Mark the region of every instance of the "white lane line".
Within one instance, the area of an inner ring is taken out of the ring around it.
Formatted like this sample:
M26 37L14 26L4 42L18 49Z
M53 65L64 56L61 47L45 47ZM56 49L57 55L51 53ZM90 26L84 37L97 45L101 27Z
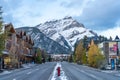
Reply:
M40 69L35 69L38 70Z
M29 72L26 74L31 74L33 72Z
M27 73L28 75L35 71L39 70L40 69L35 69L35 70Z
M120 75L120 74L114 74L119 77Z
M90 74L86 72L83 70L81 70L81 72L91 77L96 79L97 80L104 80L92 74Z
M17 80L15 78L12 80Z

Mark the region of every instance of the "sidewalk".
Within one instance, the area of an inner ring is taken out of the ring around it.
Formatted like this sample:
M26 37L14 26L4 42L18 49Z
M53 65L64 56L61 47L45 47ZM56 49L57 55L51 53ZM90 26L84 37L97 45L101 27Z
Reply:
M101 72L102 72L115 75L116 76L120 76L120 70L115 71L117 70L101 70Z
M97 71L106 73L111 74L116 76L120 76L120 70L102 70L95 68L84 65L81 66L85 67L89 69L96 70ZM79 64L73 63L71 63L77 65Z
M28 63L26 64L22 64L22 67L25 68L30 68L36 66L38 64Z
M15 71L20 71L26 69L28 69L37 65L38 64L27 63L29 64L22 64L22 68L9 70L3 69L3 72L0 72L0 76L1 75L9 74Z

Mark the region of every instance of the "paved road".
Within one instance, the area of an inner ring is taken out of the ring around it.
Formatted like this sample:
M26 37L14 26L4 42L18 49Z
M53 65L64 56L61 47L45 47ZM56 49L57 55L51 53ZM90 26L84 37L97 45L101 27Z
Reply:
M15 71L9 74L4 75L0 75L0 80L48 80L53 70L55 65L57 64L53 62L49 62L51 63L47 63L36 66L33 67L28 69L17 71Z
M66 62L60 62L65 73L68 79L69 80L120 80L120 77L116 76L112 74L105 73L94 69L92 68L87 67L80 65L70 63ZM48 78L50 78L56 64L56 62L51 62L49 63L41 64L37 66L35 66L31 68L23 70L23 68L21 71L21 69L17 71L15 71L9 74L4 75L0 75L0 80L51 80Z
M70 80L120 80L120 77L110 74L99 71L91 68L79 65L65 62L60 63L62 64L63 68L66 73L66 74L69 79Z

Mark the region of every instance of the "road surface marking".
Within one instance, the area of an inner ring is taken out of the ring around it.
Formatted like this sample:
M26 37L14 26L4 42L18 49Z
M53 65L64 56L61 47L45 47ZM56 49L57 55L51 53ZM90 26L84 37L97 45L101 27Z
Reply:
M17 80L15 78L12 80Z
M120 74L115 74L116 76L120 76Z
M40 69L35 69L38 70Z
M104 80L92 74L90 74L86 72L83 70L81 70L81 72L97 80Z
M26 74L31 74L33 72L29 72Z

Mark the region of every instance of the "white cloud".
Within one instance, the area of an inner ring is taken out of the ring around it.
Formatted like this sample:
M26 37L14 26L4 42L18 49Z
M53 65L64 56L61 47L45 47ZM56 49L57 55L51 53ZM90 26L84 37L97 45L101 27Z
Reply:
M10 11L13 18L13 23L14 21L15 26L28 26L26 25L30 26L34 26L42 22L43 22L53 19L57 19L62 18L66 16L71 16L76 17L74 16L79 16L81 15L83 10L87 5L90 1L91 0L84 0L80 2L81 1L75 0L58 0L51 2L46 2L50 0L36 1L38 0L32 1L30 0L30 2L23 0L22 1L19 6L16 7L16 9ZM61 5L64 3L66 5L70 5L70 7ZM78 4L76 5L73 4ZM79 5L80 4L82 5Z
M116 26L118 27L114 27L103 31L98 31L96 32L100 35L106 36L104 37L110 38L110 35L114 40L117 34L120 38L120 26Z
M9 2L11 0L2 0L5 2Z
M116 23L116 25L120 26L120 21L119 19Z
M118 2L116 2L113 0L93 0L28 0L0 0L2 4L3 4L4 1L4 5L3 8L5 8L4 13L5 13L4 16L5 22L11 22L16 26L14 27L25 26L34 26L43 22L48 21L54 19L58 19L62 18L66 16L71 16L75 18L84 24L87 28L99 30L101 29L101 30L106 28L106 29L111 27L115 25L116 21L118 21L120 12L119 10L120 8L119 6L120 4L119 0ZM117 24L119 24L120 20Z

